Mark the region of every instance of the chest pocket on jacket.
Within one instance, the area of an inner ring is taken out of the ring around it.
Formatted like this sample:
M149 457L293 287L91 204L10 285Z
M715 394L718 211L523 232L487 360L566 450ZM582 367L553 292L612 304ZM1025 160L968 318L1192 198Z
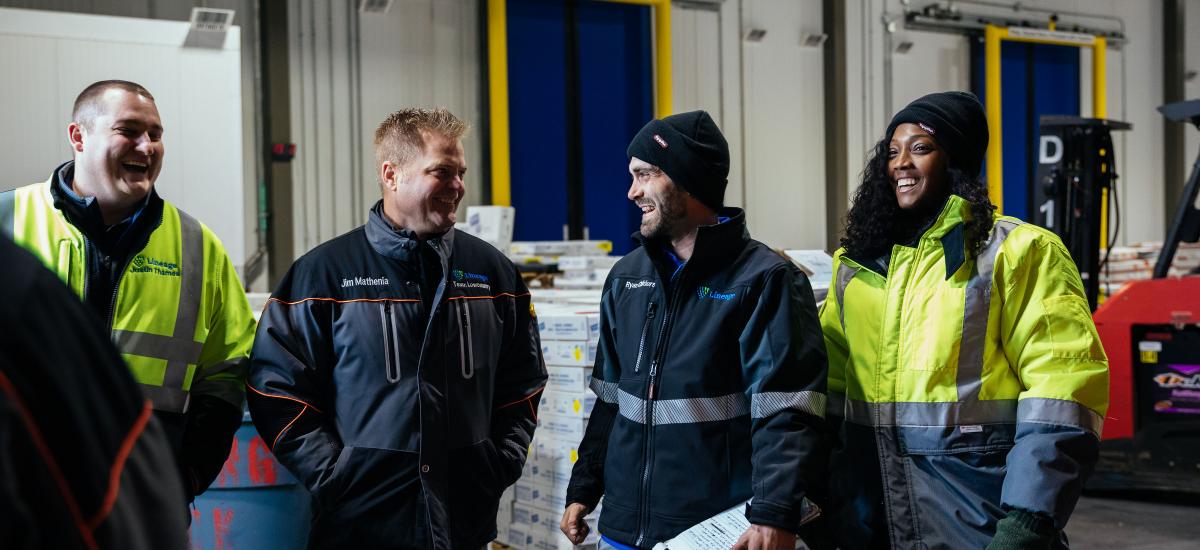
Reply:
M479 369L491 370L498 358L503 325L492 299L463 297L449 300L451 333L458 336L449 342L448 357L457 357L458 361L451 361L452 366L457 367L456 374L463 380L474 380ZM485 384L490 384L489 380L481 380Z
M446 392L447 401L454 404L448 410L450 428L447 442L452 450L476 444L489 436L493 406L493 389L504 337L504 326L498 309L504 305L495 301L506 298L485 298L453 297L445 303L447 330L444 345Z
M904 363L903 368L911 370L931 371L957 365L963 332L963 316L966 293L964 288L945 285L938 285L934 287L914 287L907 290L906 303L901 312L900 326L901 340L901 359Z

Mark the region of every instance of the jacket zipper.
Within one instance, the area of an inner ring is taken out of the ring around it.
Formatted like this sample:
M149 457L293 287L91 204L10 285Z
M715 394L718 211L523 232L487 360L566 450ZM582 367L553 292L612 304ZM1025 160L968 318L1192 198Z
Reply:
M637 356L635 362L635 367L634 372L638 373L640 368L640 364L642 360L646 338L650 329L652 320L657 306L656 302L651 301L648 305L644 323L639 342Z
M653 422L658 370L666 350L666 338L673 315L672 314L679 301L679 289L682 285L682 277L676 281L666 306L666 310L656 345L656 351L649 369L646 398L646 404L644 408L644 461L641 492L641 513L639 517L639 527L635 546L642 546L645 541L645 533L646 527L649 522L649 490L651 467L654 455L653 440Z
M393 303L386 301L380 305L381 323L383 332L385 373L386 378L389 383L397 383L401 377L399 370L399 351L397 329L395 320Z
M114 281L112 295L107 314L107 324L108 332L111 334L115 320L115 307L121 282L129 265L136 254L131 255L127 255L126 259L121 266Z
M470 320L469 306L465 298L458 300L459 311L458 322L460 344L460 370L464 379L468 379L472 378L474 373L473 354L473 345L472 330Z

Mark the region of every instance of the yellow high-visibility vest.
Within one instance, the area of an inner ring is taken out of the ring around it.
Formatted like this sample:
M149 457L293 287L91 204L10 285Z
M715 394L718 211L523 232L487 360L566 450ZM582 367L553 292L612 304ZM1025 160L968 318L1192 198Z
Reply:
M156 410L180 413L187 411L191 393L214 395L240 408L244 398L245 365L252 344L255 325L245 294L224 248L214 234L201 223L164 200L161 224L153 231L146 245L131 258L120 277L112 308L111 335L133 375ZM36 256L82 298L86 290L87 256L85 236L54 205L50 189L56 178L0 194L0 230Z

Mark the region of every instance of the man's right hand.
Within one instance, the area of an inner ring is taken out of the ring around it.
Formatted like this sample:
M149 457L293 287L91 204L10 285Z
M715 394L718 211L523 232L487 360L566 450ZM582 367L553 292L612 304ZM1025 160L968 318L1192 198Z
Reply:
M560 524L560 529L565 536L575 545L581 544L589 532L589 528L584 518L590 511L588 507L580 503L570 503L566 508Z

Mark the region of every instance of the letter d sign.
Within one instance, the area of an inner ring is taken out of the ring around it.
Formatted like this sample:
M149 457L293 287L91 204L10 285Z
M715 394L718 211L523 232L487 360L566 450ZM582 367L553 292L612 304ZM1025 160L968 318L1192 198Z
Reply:
M1039 164L1056 164L1062 159L1063 153L1063 143L1061 137L1054 135L1044 135L1040 137L1039 158Z

